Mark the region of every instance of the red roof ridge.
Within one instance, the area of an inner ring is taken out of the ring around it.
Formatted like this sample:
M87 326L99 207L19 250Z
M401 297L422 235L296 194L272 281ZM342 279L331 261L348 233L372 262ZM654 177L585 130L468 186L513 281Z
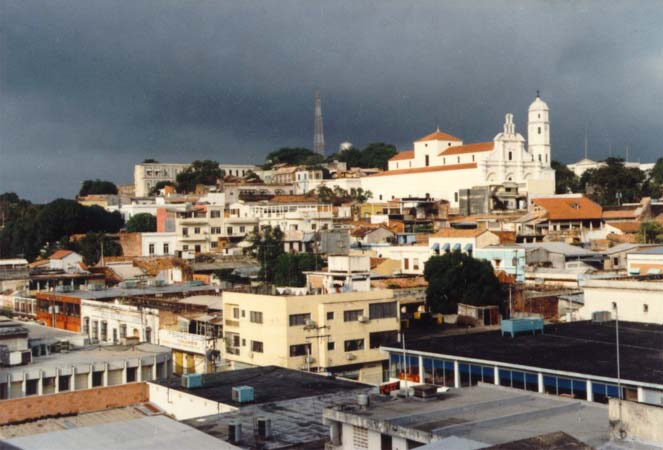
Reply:
M418 168L400 169L385 171L375 174L369 175L369 177L373 177L399 175L407 174L412 173L420 173L442 171L460 170L477 168L477 163L465 163L461 164L438 166L422 167Z
M491 151L494 149L494 142L490 141L491 142L483 142L449 147L441 151L437 156L443 156L461 154L478 152Z
M451 141L462 141L462 140L449 134L443 132L438 129L436 131L417 140L416 142L430 141L434 140Z
M402 151L398 153L388 160L390 161L394 161L412 159L414 158L414 151L412 150L405 150L407 151Z

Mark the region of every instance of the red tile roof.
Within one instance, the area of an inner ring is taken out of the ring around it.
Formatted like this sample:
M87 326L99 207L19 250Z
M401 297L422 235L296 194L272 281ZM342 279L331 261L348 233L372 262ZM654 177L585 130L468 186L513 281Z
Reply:
M606 222L606 224L618 229L624 233L637 233L640 228L640 222Z
M314 196L298 195L278 195L274 197L268 201L271 203L318 203L318 198Z
M473 238L478 236L482 234L488 230L484 229L463 229L449 228L445 228L431 235L431 237L457 238Z
M59 250L57 251L51 255L49 259L62 259L73 253L72 251L68 250Z
M436 140L447 141L462 141L462 140L453 136L443 132L438 129L437 131L421 138L416 141L417 142L432 141Z
M481 152L492 151L494 148L494 142L481 142L483 143L478 143L456 146L449 147L440 152L437 156L445 156L463 154Z
M414 157L414 151L412 150L406 150L408 151L403 151L390 158L389 161L396 161L413 159Z
M441 166L424 167L420 168L402 169L392 170L386 171L371 175L369 176L372 177L387 176L408 174L415 173L420 173L442 171L460 170L469 169L473 169L477 167L477 163L463 163L465 164L460 164Z
M602 207L588 198L583 196L578 197L560 197L538 198L533 200L534 205L545 210L549 220L573 220L602 219Z

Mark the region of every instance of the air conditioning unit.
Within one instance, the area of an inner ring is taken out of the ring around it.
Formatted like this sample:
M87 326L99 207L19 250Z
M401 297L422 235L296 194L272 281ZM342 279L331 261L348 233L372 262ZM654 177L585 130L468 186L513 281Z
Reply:
M347 354L346 355L346 359L349 361L355 360L356 359L356 355L352 354L353 353L349 353Z
M306 355L304 359L305 363L309 363L310 364L315 362L315 358L311 355Z
M316 323L315 321L311 319L307 319L305 322L305 329L311 329L316 327Z
M253 402L255 398L254 393L253 387L249 386L238 386L232 388L232 401L239 403L246 403Z
M181 378L181 386L188 389L197 388L202 387L202 374L184 374Z
M360 315L358 318L358 322L363 323L368 323L370 319L369 318L368 316Z

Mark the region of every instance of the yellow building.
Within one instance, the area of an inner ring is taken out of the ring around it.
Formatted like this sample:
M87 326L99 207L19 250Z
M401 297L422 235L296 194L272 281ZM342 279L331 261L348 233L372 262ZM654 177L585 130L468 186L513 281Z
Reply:
M364 382L377 384L383 381L383 371L387 357L379 351L380 345L397 340L400 320L398 302L394 299L392 290L375 290L373 291L337 293L321 295L262 295L232 292L224 292L223 298L224 314L224 337L226 342L225 357L234 367L276 365L292 369L327 371Z

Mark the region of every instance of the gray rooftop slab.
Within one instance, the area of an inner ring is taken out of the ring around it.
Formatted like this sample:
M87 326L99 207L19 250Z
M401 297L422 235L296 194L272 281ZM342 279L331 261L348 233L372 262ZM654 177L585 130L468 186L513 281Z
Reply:
M559 242L541 242L539 243L528 243L518 244L522 247L530 249L533 248L542 248L549 252L563 254L566 256L599 256L600 253L585 249L581 247Z
M163 416L152 416L132 420L115 422L60 431L38 434L10 439L0 442L0 449L14 449L18 448L26 450L56 449L71 450L83 449L87 450L134 449L174 450L191 449L234 449L238 448L228 443L186 425Z
M180 284L173 284L160 287L154 286L150 286L135 288L113 288L96 291L92 290L80 290L69 292L56 293L70 297L75 297L92 300L138 296L145 296L175 294L180 294L204 292L212 292L216 289L212 286L204 285L200 286L196 285Z

